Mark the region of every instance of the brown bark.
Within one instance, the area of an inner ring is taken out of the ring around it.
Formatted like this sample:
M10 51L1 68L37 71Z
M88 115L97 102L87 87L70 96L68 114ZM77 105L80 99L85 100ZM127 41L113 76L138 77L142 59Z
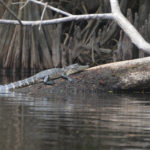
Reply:
M95 67L90 68L85 71L81 73L78 73L74 75L71 75L71 78L73 78L73 82L69 82L63 79L59 79L55 81L57 83L53 86L49 86L42 84L42 83L21 89L15 90L18 92L23 92L33 94L43 95L45 94L50 95L51 92L56 92L60 93L62 91L66 92L68 90L74 90L79 91L79 92L84 90L87 91L101 91L106 92L114 90L115 91L129 90L133 90L135 91L139 90L141 91L150 89L150 56L145 58L132 60L113 63L108 64L104 65L100 65Z

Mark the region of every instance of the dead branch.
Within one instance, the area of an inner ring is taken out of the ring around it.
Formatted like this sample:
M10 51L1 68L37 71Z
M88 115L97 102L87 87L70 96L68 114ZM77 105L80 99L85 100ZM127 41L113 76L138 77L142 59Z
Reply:
M18 22L22 27L22 22L21 21L10 8L7 7L5 3L1 0L0 0L0 4L5 8L6 8L11 15L17 20L18 20Z
M150 44L144 40L144 39L140 34L134 27L123 15L120 10L119 4L117 0L110 0L111 8L112 13L98 14L80 15L73 15L69 13L63 11L57 8L55 8L49 5L46 6L46 8L48 8L52 10L67 16L67 17L60 18L49 20L43 20L41 23L41 20L35 21L22 21L22 24L25 25L29 25L33 26L37 25L54 24L66 22L71 21L81 20L96 19L111 19L115 20L118 24L129 37L131 40L137 47L145 52L150 53ZM21 24L17 21L19 20L6 20L2 19L1 18L0 23L11 24L16 24L14 25ZM28 1L24 4L26 5L30 2L32 2L40 5L45 6L45 4L46 3L35 0L26 0Z
M41 24L42 22L42 21L44 17L45 12L47 7L47 3L46 2L41 16ZM41 25L40 23L39 30L41 29Z
M66 17L55 19L48 20L44 20L42 21L42 25L56 24L61 23L67 22L70 21L84 20L93 19L113 19L113 15L110 13L106 13L104 14L97 14L81 15L73 15ZM22 24L25 26L37 26L41 24L41 20L36 20L38 21L22 21ZM16 20L10 20L0 19L0 24L8 24L19 25L18 21Z
M132 43L134 43L137 47L145 52L150 53L150 44L144 40L144 39L131 23L127 20L121 12L119 5L117 0L110 0L112 15L113 13L113 17L118 24L129 37L131 39Z

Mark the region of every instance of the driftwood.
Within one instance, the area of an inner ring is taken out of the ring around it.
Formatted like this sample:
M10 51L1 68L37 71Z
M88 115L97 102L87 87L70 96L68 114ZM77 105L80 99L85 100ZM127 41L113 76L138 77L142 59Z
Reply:
M98 66L90 68L83 72L75 74L76 75L71 75L71 78L73 78L73 82L69 82L63 79L59 79L55 81L57 83L53 86L44 85L43 83L35 85L21 89L15 90L18 92L28 93L37 95L37 93L43 95L46 93L50 94L52 92L56 92L60 93L63 91L65 92L70 90L74 92L87 91L101 91L105 92L112 91L127 90L140 91L149 90L150 88L150 57L147 57L139 59L122 61L123 62L117 62Z

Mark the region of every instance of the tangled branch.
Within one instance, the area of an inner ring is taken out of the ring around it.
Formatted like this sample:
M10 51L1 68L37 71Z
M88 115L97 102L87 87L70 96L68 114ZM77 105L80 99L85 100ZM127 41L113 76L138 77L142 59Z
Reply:
M51 6L46 3L40 1L34 0L27 0L26 3L20 8L22 9L30 2L40 5L44 6L45 10L47 8L52 10L63 15L65 15L65 17L55 19L47 20L42 20L43 17L41 17L41 20L35 21L21 21L22 25L29 26L38 26L49 24L56 24L71 21L83 20L94 19L111 19L116 21L117 23L129 37L131 40L133 44L134 44L140 49L147 53L150 53L150 44L144 40L144 39L131 23L129 22L121 12L118 1L116 0L110 0L111 8L111 13L97 14L93 14L77 15L73 15L71 14L54 7ZM17 20L10 20L0 19L0 23L7 24L13 24L18 25L21 23Z

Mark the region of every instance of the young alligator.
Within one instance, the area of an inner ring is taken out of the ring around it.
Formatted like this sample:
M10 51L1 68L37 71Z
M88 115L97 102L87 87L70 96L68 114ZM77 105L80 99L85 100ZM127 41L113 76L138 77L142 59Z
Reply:
M61 77L66 79L70 81L72 81L72 79L68 77L68 75L76 73L84 70L88 68L90 66L86 65L84 66L76 64L73 64L66 67L62 68L54 68L45 70L38 73L30 77L23 80L22 80L8 84L4 85L0 85L0 93L8 93L11 91L9 90L15 89L21 87L27 86L38 82L44 82L46 84L53 84L53 82L51 80L59 78L61 78Z

